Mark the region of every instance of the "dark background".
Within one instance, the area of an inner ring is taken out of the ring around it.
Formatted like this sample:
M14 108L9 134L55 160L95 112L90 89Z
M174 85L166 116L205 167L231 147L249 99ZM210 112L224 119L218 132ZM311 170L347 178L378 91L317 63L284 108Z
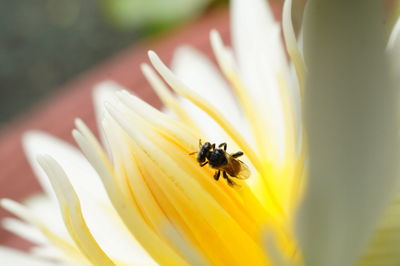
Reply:
M119 31L105 21L97 0L11 0L0 0L0 21L0 126L17 114L23 112L34 102L50 91L74 76L137 40L143 34L136 31Z

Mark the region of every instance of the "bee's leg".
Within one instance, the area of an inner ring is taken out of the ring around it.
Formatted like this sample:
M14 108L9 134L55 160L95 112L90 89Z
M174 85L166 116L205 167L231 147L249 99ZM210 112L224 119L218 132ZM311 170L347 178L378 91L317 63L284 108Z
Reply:
M227 174L226 171L223 171L223 177L228 180L229 179L230 179Z
M220 149L222 146L225 152L227 149L227 144L226 143L222 143L218 146Z
M204 162L200 164L201 167L205 166L208 162L208 161Z
M218 181L220 176L220 170L219 170L215 172L214 177L215 180Z
M227 171L223 171L223 177L227 180L228 184L228 185L233 186L237 184L230 178L229 177L227 173L225 172Z
M212 144L210 151L214 150L215 148L215 144L216 143Z
M240 152L237 152L233 154L230 155L234 158L237 158L243 155L244 153L242 151L238 151Z

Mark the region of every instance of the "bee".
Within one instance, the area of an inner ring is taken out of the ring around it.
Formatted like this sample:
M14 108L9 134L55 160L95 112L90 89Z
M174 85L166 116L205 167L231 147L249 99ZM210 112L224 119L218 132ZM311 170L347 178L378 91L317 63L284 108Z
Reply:
M237 158L243 155L244 153L240 151L230 154L226 152L227 148L227 143L221 143L216 149L216 143L212 144L209 142L205 142L203 145L200 139L199 141L199 151L190 153L190 155L197 154L197 161L201 167L203 167L208 164L212 168L216 170L214 176L214 180L218 181L222 171L222 176L226 179L228 184L232 186L236 185L232 178L242 179L246 179L250 177L250 171L247 165Z

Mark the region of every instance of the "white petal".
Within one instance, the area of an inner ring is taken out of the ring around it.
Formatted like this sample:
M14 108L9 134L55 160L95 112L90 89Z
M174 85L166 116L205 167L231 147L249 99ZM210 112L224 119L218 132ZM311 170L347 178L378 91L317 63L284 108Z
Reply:
M141 216L131 204L126 204L127 198L123 190L120 189L114 179L114 177L110 170L112 170L107 166L111 163L104 159L104 153L99 144L93 135L83 122L77 119L76 125L79 130L73 130L73 136L82 149L87 157L97 170L115 206L132 234L138 237L141 243L144 243L152 253L154 251L153 255L156 259L162 256L156 252L160 250L163 252L167 251L168 256L175 260L175 253L163 242L158 237L147 225L144 220L141 219Z
M2 220L2 226L7 230L23 238L36 244L44 244L48 243L47 239L43 235L38 229L31 225L14 218L6 218Z
M292 18L292 0L286 0L284 3L283 12L283 16L282 20L283 32L285 37L286 45L288 48L288 50L297 50L297 43L296 38L293 27Z
M72 240L69 235L65 228L58 206L55 201L46 195L41 194L30 197L22 203L29 211L37 217L41 218L41 222L43 222L46 226L65 239L72 244Z
M102 249L112 258L125 263L140 265L156 265L154 261L133 237L127 229L114 209L107 205L103 204L99 204L99 202L90 202L90 211L87 211L85 217L87 224L90 230Z
M208 58L193 48L185 46L180 48L175 52L172 64L172 70L188 87L200 95L216 109L221 112L228 121L235 125L242 125L237 129L245 129L243 118L240 112L239 107L233 96L233 94L228 85L222 78L217 69ZM187 100L181 97L184 107L201 129L215 142L222 142L226 141L226 137L218 125L202 111Z
M305 81L305 68L304 61L302 55L302 42L297 42L293 27L292 18L292 0L287 0L284 2L282 23L285 40L287 51L291 58L291 62L294 66L297 74L296 79L299 83L299 87L303 90Z
M54 196L47 177L36 161L37 154L48 154L60 163L64 168L78 195L90 195L91 198L107 200L104 189L98 179L97 174L81 153L74 147L67 143L45 133L37 131L31 131L24 134L23 139L23 145L29 161L34 171L47 193Z
M167 115L172 117L176 119L180 119L188 124L195 126L178 101L178 99L167 86L151 67L146 63L141 64L141 69L144 76L147 80L158 97L164 105L162 108L162 112L166 113Z
M234 144L236 143L241 150L247 155L249 159L258 170L263 169L261 162L256 155L253 149L247 142L242 135L238 132L237 128L233 125L226 119L223 116L219 111L214 108L199 94L192 90L173 73L161 60L155 52L149 50L149 58L155 68L163 78L171 87L175 92L189 100L198 107L200 108L217 122L225 131L225 133L230 136L223 139L228 143Z
M130 235L113 208L106 195L102 184L97 174L92 167L79 151L70 145L44 133L36 132L31 132L25 136L24 141L25 147L31 157L40 154L47 154L51 156L61 164L69 179L81 202L83 215L91 232L101 247L103 249L114 258L129 262L142 262L149 257ZM41 169L37 169L36 161L34 161L34 166L40 176L48 183L47 177ZM49 216L41 216L54 218L52 214ZM56 208L55 213L60 213ZM40 211L46 212L46 208ZM62 221L57 223L62 225ZM108 230L113 227L112 231Z
M76 245L89 261L95 264L102 262L106 265L114 265L112 260L109 256L100 246L88 228L81 210L81 203L76 193L64 171L58 163L54 159L47 155L38 155L38 161L48 176L57 197L63 216L64 222Z
M16 250L3 247L0 246L0 265L9 266L52 266L61 265L63 264L54 263L40 259L34 257L26 253L20 252Z
M126 89L113 81L104 81L96 85L93 91L93 98L95 106L96 116L97 123L100 124L104 117L105 111L104 107L104 103L112 100L114 92L119 90Z
M388 43L387 44L387 49L394 49L399 45L400 39L400 17L399 17L396 22L396 23L391 32Z
M391 60L392 72L393 76L398 80L399 75L400 71L400 59L399 61L400 55L400 18L399 18L396 23L391 32L389 40L387 44L387 51L389 55L389 60Z
M399 155L400 147L398 129L398 93L389 75L387 58L384 54L384 42L385 28L382 24L383 15L379 1L352 2L330 1L328 6L316 1L309 1L305 13L305 52L308 72L304 103L304 118L307 135L308 177L306 190L297 215L297 237L306 265L353 265L365 246L399 184ZM351 10L358 10L356 18Z
M0 207L4 208L22 220L26 223L34 226L39 229L43 235L50 236L50 238L54 239L54 236L65 242L65 243L72 246L72 240L69 235L64 226L62 220L55 226L51 227L55 223L47 221L49 220L53 220L54 217L51 216L55 215L59 215L55 209L55 214L53 214L50 212L45 212L41 213L36 210L9 199L0 199ZM28 239L30 233L28 233L28 236L22 236Z
M113 101L113 95L115 91L126 89L113 81L103 81L95 86L93 93L93 100L95 109L96 119L98 127L98 131L100 134L100 136L103 146L105 146L107 151L110 151L107 147L107 142L105 138L103 130L101 126L102 120L103 122L105 112L104 103Z
M238 0L234 0L231 5L233 42L234 49L237 57L239 73L242 80L251 97L254 107L260 119L260 123L264 125L263 131L270 133L270 138L260 145L271 147L265 147L273 158L283 158L285 145L285 130L282 98L280 90L279 77L280 76L287 80L289 71L282 43L279 24L274 21L266 1L262 0L250 0L246 1Z
M53 246L36 246L30 249L30 254L39 258L47 260L58 261L67 261L71 262L71 258L65 257L67 256L55 247Z

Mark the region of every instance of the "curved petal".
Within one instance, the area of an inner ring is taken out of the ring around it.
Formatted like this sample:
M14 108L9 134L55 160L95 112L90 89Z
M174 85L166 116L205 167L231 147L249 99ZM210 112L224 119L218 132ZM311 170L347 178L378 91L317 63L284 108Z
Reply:
M299 208L296 224L297 235L306 265L353 265L356 259L360 256L383 213L394 196L399 183L399 165L400 153L398 108L399 104L398 92L389 74L389 67L385 47L385 26L382 22L383 16L383 7L379 1L325 1L309 1L305 13L305 59L308 68L307 85L305 92L304 118L308 141L308 178L303 200Z
M170 86L174 91L183 97L187 99L206 113L226 132L226 135L230 137L247 156L257 170L261 172L263 167L253 148L249 145L243 136L238 132L237 128L227 121L219 111L214 108L197 93L192 90L184 83L179 79L176 76L161 60L155 52L149 50L149 58L155 68L163 78Z
M42 154L47 154L51 156L63 166L79 196L93 198L106 201L107 199L104 189L99 181L96 173L92 167L78 150L69 144L45 133L37 131L29 131L23 135L23 146L28 159L36 175L47 193L54 197L54 193L49 185L49 182L44 172L39 166L36 160L37 155Z
M14 249L5 248L0 246L0 265L4 265L25 266L58 266L62 265L62 264L51 262L36 258L33 256L26 253L20 252Z
M78 144L81 148L85 155L99 174L100 178L104 185L115 209L118 213L131 234L135 236L141 244L155 260L171 264L172 265L185 265L185 263L182 259L172 248L159 238L159 237L148 225L143 219L141 215L133 205L128 195L129 192L126 186L122 187L116 182L115 177L114 170L111 165L102 148L97 141L94 136L82 121L77 120L76 125L79 130L74 130L73 135Z
M395 49L399 46L400 38L400 18L398 18L395 25L394 26L390 34L389 41L388 39L387 48L388 50Z
M12 213L19 218L24 221L35 226L35 227L39 229L42 234L46 236L47 240L53 245L63 252L67 259L65 260L81 263L86 263L87 261L82 254L76 247L67 233L68 238L65 238L61 235L57 234L57 232L54 232L53 228L48 227L42 220L45 220L46 217L39 217L24 206L12 200L8 199L0 199L0 206Z
M48 242L44 235L36 228L32 225L26 223L14 218L6 218L2 220L2 227L10 232L11 232L27 240L36 244L47 244Z
M282 43L280 31L280 25L273 19L266 0L250 0L246 1L238 0L234 0L231 4L231 15L233 46L237 58L239 74L251 98L255 110L258 114L260 127L260 131L265 132L264 138L259 138L257 144L263 151L263 155L270 160L274 160L278 164L284 157L284 152L286 143L285 138L287 131L285 123L284 104L281 97L289 91L288 85L282 88L281 79L285 80L289 80L288 76L289 70Z
M48 181L44 172L40 169L35 161L31 159L39 154L47 154L58 160L65 170L67 176L78 196L81 202L83 215L91 232L104 250L118 260L129 262L144 262L150 258L130 235L113 208L106 194L97 174L89 163L77 149L64 142L44 133L38 132L30 132L24 135L24 146L34 169L36 173L48 187ZM48 201L41 205L37 204L34 206L38 212L44 214L51 210L58 214L58 220L51 224L47 223L50 228L63 226L59 212L53 202ZM56 216L54 214L40 217L47 217L51 220ZM114 227L112 235L107 230Z
M398 84L399 75L400 71L400 59L399 61L400 55L400 18L399 18L396 23L392 30L391 34L386 47L386 50L389 56L389 60L391 60L392 74L395 78Z
M34 247L30 249L30 254L39 258L40 258L53 261L62 262L60 261L70 262L70 258L66 257L67 256L54 246L50 245L46 246L34 246ZM77 261L77 264L85 264L83 263L78 263ZM70 263L67 264L70 265Z
M171 66L171 68L178 78L182 80L191 89L195 92L200 95L224 116L232 124L237 125L241 133L247 132L247 126L241 113L238 105L233 96L233 94L228 85L219 73L217 69L208 58L193 48L188 46L183 46L176 50ZM226 141L226 136L219 126L202 111L197 107L185 99L181 98L183 105L187 112L204 132L209 135L211 141L221 143Z
M109 106L110 113L136 144L135 157L143 165L142 170L148 175L146 180L154 192L154 196L160 200L156 200L171 220L179 224L198 246L213 262L220 261L230 264L247 260L242 256L236 256L235 247L238 240L242 243L242 249L250 261L257 262L263 261L256 243L249 236L248 227L240 227L240 223L229 215L210 193L204 189L195 175L191 175L192 171L187 170L192 168L200 170L195 160L188 156L188 148L176 146L170 139L159 136L149 122L139 115L131 112L122 106ZM220 249L217 255L214 251L217 245ZM216 185L212 179L208 177L208 181ZM225 229L219 228L220 224L224 224Z
M108 255L100 247L90 232L84 219L82 213L80 202L72 186L63 170L54 159L47 155L39 156L37 160L48 176L55 193L58 200L63 217L65 225L76 245L89 261L96 265L96 264L108 266L115 265Z
M284 2L282 23L284 36L287 49L288 53L295 68L300 89L303 90L305 81L305 67L301 52L294 32L292 20L292 0L287 0Z
M104 134L105 134L101 124L104 118L104 115L106 111L104 107L105 102L113 101L113 92L124 89L126 89L116 83L112 81L103 81L95 86L93 90L93 101L95 110L96 120L98 126L98 130L102 144L106 149L109 153L109 148Z
M56 202L46 195L37 195L27 199L23 203L24 206L37 217L43 218L42 221L47 227L52 229L56 233L66 239L70 242L72 241L70 237L63 224L61 214L57 205Z

